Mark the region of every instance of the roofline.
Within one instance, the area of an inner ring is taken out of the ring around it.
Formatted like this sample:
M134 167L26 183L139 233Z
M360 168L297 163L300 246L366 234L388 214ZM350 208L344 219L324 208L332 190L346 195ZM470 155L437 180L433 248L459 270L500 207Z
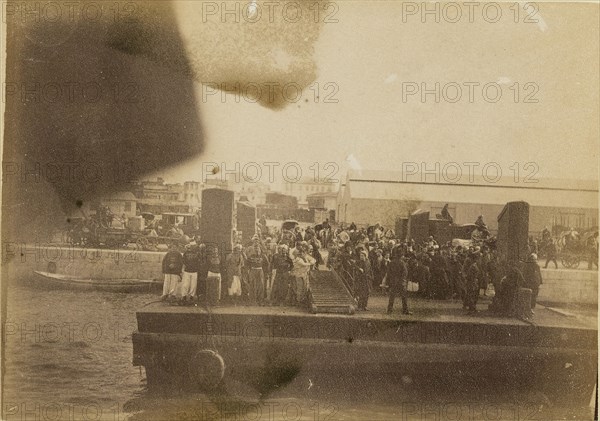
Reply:
M456 186L474 187L493 188L525 189L532 190L541 190L564 191L570 191L587 192L598 193L598 190L594 189L580 189L574 188L552 187L541 187L518 185L479 184L473 183L441 183L421 182L413 181L391 180L358 179L351 178L349 181L373 183L403 184L424 185Z

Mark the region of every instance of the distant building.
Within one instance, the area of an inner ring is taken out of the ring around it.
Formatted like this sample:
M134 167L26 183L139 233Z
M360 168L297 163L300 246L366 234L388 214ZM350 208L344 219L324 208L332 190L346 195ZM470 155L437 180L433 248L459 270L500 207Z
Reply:
M194 181L187 181L182 184L178 183L174 184L165 183L163 179L159 177L154 180L147 180L138 182L134 185L133 192L137 200L137 206L141 212L148 212L156 214L161 214L165 212L172 212L191 213L197 211L201 205L201 195L202 187L201 183Z
M479 215L483 215L485 221L494 233L497 229L497 217L507 202L521 200L530 203L530 231L532 235L542 231L545 226L559 230L563 227L574 227L580 230L590 229L598 226L598 181L541 179L536 183L515 182L511 177L503 178L494 183L487 182L479 176L468 180L467 175L451 183L446 181L432 182L414 175L411 179L404 178L401 172L369 171L356 172L350 171L340 194L340 199L337 204L337 217L339 221L364 225L378 222L388 227L394 227L397 218L406 218L411 213L418 209L430 212L430 218L440 213L445 204L449 204L448 210L456 223L460 224L473 223Z
M293 196L297 198L299 207L308 207L307 196L316 193L329 193L337 191L337 182L329 182L311 179L312 178L305 178L297 182L285 182L283 190L285 194Z
M336 210L338 192L320 192L318 193L314 193L307 196L307 203L309 209L327 210Z
M193 211L197 210L201 205L201 197L202 185L200 182L192 181L185 181L183 185L183 190L182 197L179 197L179 200L184 202L192 208L189 210Z
M289 195L284 194L277 192L270 192L266 194L265 200L265 204L271 207L278 207L294 209L298 207L298 201L296 197Z
M257 204L258 217L264 216L268 219L282 219L295 218L296 212L298 209L298 204L297 199L293 196L287 195L277 192L267 192L265 196L265 200L264 204Z
M119 192L114 194L100 199L100 205L107 206L114 215L120 217L124 214L127 218L131 217L136 216L136 208L137 200L135 196L130 192Z
M247 200L255 204L265 204L267 195L270 193L270 186L266 184L262 183L257 183L243 182L239 184L239 188L235 190L236 194L236 199L240 200L242 196L245 196Z
M204 180L205 188L219 188L227 190L231 190L229 181L227 179L223 179L220 177L216 178L208 178Z

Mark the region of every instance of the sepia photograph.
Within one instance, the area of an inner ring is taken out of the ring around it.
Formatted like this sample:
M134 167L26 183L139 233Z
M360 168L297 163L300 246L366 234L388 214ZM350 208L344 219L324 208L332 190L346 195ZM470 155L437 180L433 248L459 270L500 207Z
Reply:
M213 0L1 0L1 143L0 421L538 421L598 419L598 249L600 113L600 3L596 1Z

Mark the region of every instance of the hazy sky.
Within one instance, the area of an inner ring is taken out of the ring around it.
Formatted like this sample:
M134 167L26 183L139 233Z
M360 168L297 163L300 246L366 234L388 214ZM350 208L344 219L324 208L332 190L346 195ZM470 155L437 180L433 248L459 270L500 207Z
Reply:
M440 22L436 24L434 15L425 16L428 22L422 24L420 10L411 16L405 3L380 1L349 1L335 3L339 8L333 17L339 22L323 23L313 54L317 77L312 88L304 90L301 100L276 111L244 99L237 103L233 94L202 95L213 90L196 83L200 116L206 132L207 147L203 155L179 166L160 172L169 182L202 178L202 162L226 162L231 169L237 160L241 167L251 162L299 163L305 175L312 175L311 163L319 162L322 170L326 162L336 162L342 179L350 162L366 169L398 169L402 162L434 163L497 162L505 175L513 174L515 163L536 162L540 177L598 179L599 101L599 60L598 3L538 3L539 11L532 16L538 23L523 23L524 18L533 11L514 8L514 3L502 3L502 18L492 24L496 10L476 8L469 23L468 9L460 2L462 17L454 24L455 9L440 10ZM274 47L270 53L277 65L284 68L294 61L293 54L281 47ZM440 103L430 94L422 100L420 92L408 96L408 89L435 88L436 82L440 84ZM496 103L492 102L499 85L503 96ZM228 47L235 63L236 47ZM472 81L473 101L469 100L469 85ZM488 88L486 101L482 86L494 83ZM458 86L463 96L454 102ZM274 174L281 181L281 172L278 168ZM420 9L424 3L411 3ZM519 23L514 22L517 9ZM261 181L268 181L265 172Z

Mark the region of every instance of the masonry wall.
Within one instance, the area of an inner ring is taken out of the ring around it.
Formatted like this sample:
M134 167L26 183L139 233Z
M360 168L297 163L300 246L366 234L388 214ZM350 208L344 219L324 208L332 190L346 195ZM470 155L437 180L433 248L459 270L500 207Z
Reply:
M85 249L69 247L55 247L31 244L5 244L3 248L3 275L7 275L9 281L16 281L31 276L34 270L47 272L52 271L59 274L72 275L84 278L108 279L112 278L149 280L162 278L162 259L165 252L146 252L130 250Z
M40 245L19 245L9 246L5 245L3 251L3 281L18 282L32 276L33 270L48 271L50 266L55 266L55 272L60 274L75 275L84 278L98 278L162 279L161 265L164 252L141 252L130 250L106 250L65 247L44 247ZM540 289L538 301L548 303L598 305L598 271L582 270L542 269L543 284Z
M569 270L541 269L543 283L540 288L538 298L538 302L546 303L550 304L554 303L565 304L577 304L598 305L598 271L588 270Z

